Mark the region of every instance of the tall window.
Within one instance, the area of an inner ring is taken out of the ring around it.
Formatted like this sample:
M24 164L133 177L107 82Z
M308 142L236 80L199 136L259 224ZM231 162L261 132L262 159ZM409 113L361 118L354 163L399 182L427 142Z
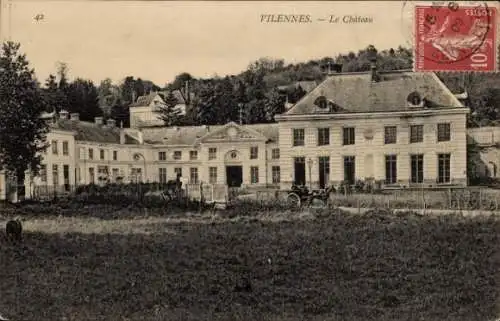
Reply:
M279 159L280 157L280 150L279 148L275 148L273 149L272 150L272 159Z
M328 128L318 128L318 146L330 145L330 129Z
M69 187L70 182L69 177L69 165L63 165L63 175L64 185L65 191L69 191L70 189L70 185Z
M117 168L113 168L112 171L112 176L115 181L116 181L119 175L119 169Z
M58 166L59 165L55 164L53 165L52 166L52 170L53 186L56 187L59 185L59 177Z
M387 144L395 144L397 141L397 127L395 126L386 126L384 129L384 143Z
M165 168L159 168L159 183L163 184L167 182L167 169Z
M250 159L257 159L258 157L258 147L254 147L256 146L250 148Z
M411 125L410 128L410 143L416 143L423 142L423 125Z
M58 153L58 144L57 140L53 140L51 141L52 153L55 155L59 154Z
M355 182L355 156L345 156L344 159L344 180L348 182L350 184L354 184Z
M162 151L160 152L158 152L158 160L161 161L165 161L166 159L166 152Z
M355 143L355 128L353 127L344 127L343 130L343 145L354 145Z
M97 167L98 175L99 179L103 180L107 179L108 175L109 175L109 171L108 166L99 166Z
M441 123L436 126L438 126L437 129L438 133L437 134L437 141L440 142L446 141L450 141L451 137L450 130L450 124L448 123Z
M209 167L209 183L212 184L216 184L217 182L217 167Z
M293 129L293 146L304 146L305 142L305 131L302 127L302 129Z
M89 148L88 151L89 160L93 160L94 159L94 155L93 150L92 148Z
M259 171L257 166L253 166L250 168L251 174L251 183L254 184L258 183L259 181Z
M113 159L115 162L118 158L118 151L113 151Z
M41 181L43 182L47 182L47 169L46 165L44 165L42 164L40 168L40 173Z
M209 148L209 160L213 160L216 159L217 149L215 148Z
M325 187L328 183L330 179L330 157L326 156L321 156L318 158L319 172L319 178L320 188L325 188Z
M100 149L100 159L103 160L105 159L105 151L102 149Z
M449 154L438 154L438 183L449 183L450 181L450 163L451 155Z
M180 151L174 151L174 152L173 156L174 160L181 160L182 156L182 152Z
M63 151L63 155L67 155L65 156L69 155L69 145L68 141L63 141L62 145Z
M272 182L273 184L277 184L280 183L280 166L272 166Z
M178 175L182 176L182 168L178 167L176 168L174 168L174 171L176 178L177 176Z
M411 183L423 183L424 169L424 155L422 154L417 154L415 155L411 155Z
M385 158L386 176L385 183L388 184L395 184L397 181L397 156L395 155L386 155Z
M190 151L190 160L197 160L198 158L198 153L195 149L195 151Z
M92 167L91 167L87 170L89 170L89 176L90 184L94 184L95 182L95 169Z
M131 176L133 182L138 182L142 181L142 169L140 168L132 168L132 171Z
M199 180L198 173L198 168L197 168L193 167L195 168L190 168L190 184L198 184Z

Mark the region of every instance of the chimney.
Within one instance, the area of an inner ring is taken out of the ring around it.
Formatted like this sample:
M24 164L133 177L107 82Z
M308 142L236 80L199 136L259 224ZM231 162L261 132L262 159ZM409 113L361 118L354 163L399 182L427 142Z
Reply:
M60 119L68 119L69 117L69 112L65 110L61 110L59 113Z
M122 128L120 131L120 144L123 144L121 145L125 144L125 132Z
M143 138L143 134L142 130L139 130L137 134L138 139L139 143L139 144L143 144L144 142Z
M95 121L95 124L99 125L103 125L103 117L94 117Z
M342 73L342 69L343 65L341 64L333 64L332 67L331 73Z
M74 121L79 121L79 113L71 113L70 115L70 119Z
M376 82L380 81L380 77L377 70L377 52L376 48L372 45L369 45L367 49L367 55L369 62L370 60L371 76L371 80L372 82Z
M107 119L107 123L106 121L107 126L111 127L115 127L116 121L113 119Z

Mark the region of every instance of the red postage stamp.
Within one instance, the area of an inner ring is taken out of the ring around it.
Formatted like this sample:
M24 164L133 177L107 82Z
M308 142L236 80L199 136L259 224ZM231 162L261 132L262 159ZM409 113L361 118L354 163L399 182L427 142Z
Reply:
M414 23L415 27L415 44L414 67L415 71L472 71L497 72L497 34L496 28L497 11L495 7L488 7L485 3L477 6L460 6L454 2L450 2L448 6L420 5L416 6Z

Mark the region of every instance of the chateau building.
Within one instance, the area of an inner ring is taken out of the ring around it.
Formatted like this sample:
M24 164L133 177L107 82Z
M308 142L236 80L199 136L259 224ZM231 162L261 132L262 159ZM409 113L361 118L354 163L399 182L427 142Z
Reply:
M357 180L380 180L385 188L463 186L467 184L467 146L466 115L470 112L433 72L417 73L409 71L378 72L374 69L370 72L331 74L283 114L276 116L276 123L243 125L232 122L225 125L209 126L159 127L157 120L140 115L140 122L134 108L142 108L144 113L151 112L159 96L152 94L131 106L131 128L118 128L111 119L105 122L99 117L92 123L80 121L77 114L61 113L58 119L51 119L51 131L47 139L51 145L43 156L42 170L39 176L26 182L27 195L42 186L64 190L79 184L140 181L165 182L179 173L191 183L224 184L243 187L272 187L288 189L294 183L320 188L345 181L353 184ZM145 109L136 105L147 105Z
M130 105L130 127L151 126L162 126L163 122L159 116L159 111L165 106L165 102L164 98L168 96L168 92L152 92L146 95L140 97L135 102ZM173 108L178 110L180 115L184 115L186 112L186 106L193 95L190 93L188 87L184 91L176 90L172 91L173 96L174 96L178 104Z

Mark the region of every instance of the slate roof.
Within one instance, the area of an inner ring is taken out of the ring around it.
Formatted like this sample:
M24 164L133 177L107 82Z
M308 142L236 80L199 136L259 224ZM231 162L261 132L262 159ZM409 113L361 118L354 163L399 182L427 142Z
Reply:
M79 121L66 119L58 119L51 127L55 129L74 132L76 135L74 140L81 141L87 141L101 143L109 143L120 144L120 128L100 125L90 122ZM138 142L126 134L125 139L125 144L137 144Z
M158 94L158 92L152 92L147 95L139 96L136 101L129 106L131 107L140 107L149 106L153 100Z
M149 106L155 97L158 95L164 100L168 96L169 92L167 91L163 91L165 92L151 92L150 94L141 96L138 97L136 102L132 103L129 107L140 107ZM185 104L185 100L180 90L175 90L172 92L178 102L178 104ZM190 95L192 100L194 96L193 92Z
M464 107L434 73L426 72L414 72L401 71L397 72L379 73L380 82L371 82L371 72L343 74L335 74L330 76L288 110L284 115L293 115L314 114L333 113L327 108L321 108L315 105L316 99L323 96L335 106L335 110L345 113L374 112L386 112L412 110L416 108L408 106L407 99L409 94L416 91L427 102L425 107L440 108L449 108Z
M145 129L143 131L144 142L150 144L181 145L191 145L195 144L196 140L204 136L210 132L213 132L224 127L226 125L213 125L208 127L202 126L189 126L169 127ZM262 134L271 141L278 142L279 134L278 123L273 123L271 124L260 124L240 125L243 129L247 128L252 129Z

